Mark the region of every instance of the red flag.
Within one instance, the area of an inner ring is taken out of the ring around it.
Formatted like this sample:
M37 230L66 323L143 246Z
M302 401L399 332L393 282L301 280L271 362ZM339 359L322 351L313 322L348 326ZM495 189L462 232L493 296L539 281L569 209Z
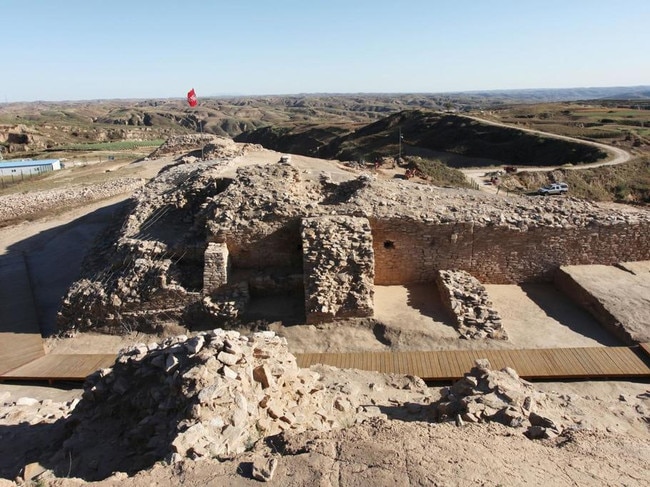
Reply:
M187 101L190 107L193 107L197 105L197 99L196 94L194 89L192 88L187 94Z

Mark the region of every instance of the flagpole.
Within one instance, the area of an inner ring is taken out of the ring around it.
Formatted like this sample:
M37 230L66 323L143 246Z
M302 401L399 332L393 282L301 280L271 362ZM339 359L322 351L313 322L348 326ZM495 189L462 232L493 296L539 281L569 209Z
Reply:
M203 160L204 156L204 142L202 137L203 133L202 128L202 124L200 120L199 119L199 123L201 138L201 149L202 153L201 156L201 160Z
M196 95L194 88L192 88L187 94L187 101L190 107L194 107L197 106L197 102ZM204 155L204 145L202 136L203 134L202 125L202 121L197 113L197 122L199 126L201 137L200 136L201 142L200 140L201 146L201 158L203 161Z
M399 129L399 151L398 162L402 161L401 160L401 156L402 150L401 145L402 147L402 141L401 126Z

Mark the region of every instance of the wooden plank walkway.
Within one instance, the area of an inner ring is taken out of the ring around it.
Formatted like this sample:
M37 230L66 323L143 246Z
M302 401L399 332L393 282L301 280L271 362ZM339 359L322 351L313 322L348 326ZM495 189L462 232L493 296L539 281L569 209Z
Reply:
M111 367L114 363L116 358L116 354L48 354L33 361L0 375L0 380L42 380L53 381L57 380L70 381L82 381L89 375L101 368Z
M4 374L16 368L45 356L45 353L41 336L33 334L9 333L0 333L0 378Z
M296 355L299 367L323 364L338 367L417 376L428 381L450 381L459 379L472 368L476 359L487 358L494 368L512 367L525 379L593 379L650 378L650 343L634 347L600 347L511 350L463 350L441 351L375 352L343 353L309 353ZM48 354L0 375L0 380L54 380L81 381L98 369L113 366L116 354Z
M297 354L299 367L307 367L317 364L331 365L340 368L350 368L387 373L414 375L429 381L449 381L459 379L472 368L476 359L485 358L489 360L493 368L499 369L509 367L515 369L521 377L528 379L573 379L620 378L650 378L650 345L645 344L648 355L645 361L634 349L638 348L641 352L641 347L601 347L514 350L469 350L435 351L381 352Z

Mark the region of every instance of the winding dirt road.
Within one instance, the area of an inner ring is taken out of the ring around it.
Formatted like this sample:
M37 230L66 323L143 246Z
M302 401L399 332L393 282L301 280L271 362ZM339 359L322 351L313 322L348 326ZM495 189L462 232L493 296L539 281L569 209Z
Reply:
M576 166L566 166L565 169L570 170L581 170L604 166L621 164L627 162L632 159L632 154L623 149L600 143L576 138L572 137L545 132L539 130L524 128L473 116L463 115L463 117L482 123L495 126L514 129L546 137L559 139L592 146L596 147L608 153L609 157L604 161L595 163L583 164ZM485 173L490 171L490 168L477 168L463 169L462 172L471 180L476 182L481 190L497 194L498 188L493 185L488 183L488 179L484 177ZM547 172L557 169L557 166L527 167L524 169L530 172Z

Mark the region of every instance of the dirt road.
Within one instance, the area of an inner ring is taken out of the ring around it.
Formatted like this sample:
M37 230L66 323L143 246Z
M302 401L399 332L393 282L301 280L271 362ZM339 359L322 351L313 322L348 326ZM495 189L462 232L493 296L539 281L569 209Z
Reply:
M489 120L473 116L464 115L464 117L485 124L506 128L513 128L525 132L582 144L593 146L606 152L610 155L605 161L587 164L582 164L578 166L568 166L564 169L571 170L578 170L589 169L597 167L621 164L629 161L633 157L630 153L623 149L604 144L566 136L554 134L533 129L523 128ZM498 187L489 183L489 179L484 177L485 173L490 171L490 168L471 168L462 170L468 179L476 182L481 190L496 194L501 192ZM525 170L529 172L547 172L557 169L557 166L538 167L526 167Z

